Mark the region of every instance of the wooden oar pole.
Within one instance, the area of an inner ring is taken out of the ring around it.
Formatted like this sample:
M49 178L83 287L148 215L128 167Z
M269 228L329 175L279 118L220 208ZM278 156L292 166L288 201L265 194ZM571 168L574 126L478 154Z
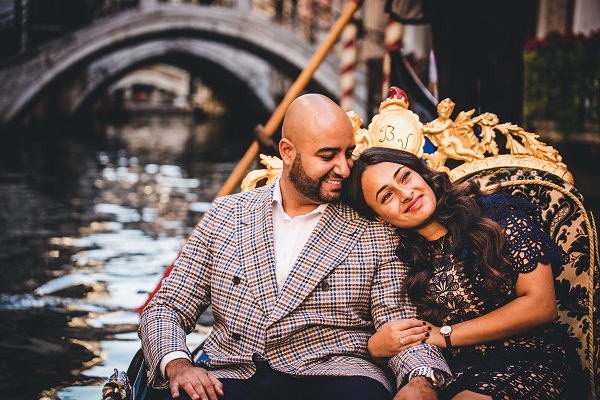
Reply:
M294 99L299 96L301 92L340 35L344 27L352 17L354 13L362 4L363 0L352 0L347 6L343 13L332 27L328 34L311 59L307 67L303 70L290 88L281 102L275 110L264 127L265 132L269 137L273 134L282 120L286 110ZM241 180L244 174L258 154L259 146L256 140L255 140L238 163L223 186L217 194L218 197L231 194L234 188ZM141 306L134 310L140 314L160 287L162 280L169 275L174 265L175 261L166 269L161 280L155 288L149 295L145 303Z
M363 0L352 0L348 4L341 15L331 28L326 37L314 54L308 64L302 71L290 88L267 122L264 126L264 130L267 136L272 136L276 129L280 124L289 105L298 97L339 37L344 27L350 20L355 12L362 4ZM259 146L256 139L250 146L242 158L238 163L218 193L216 197L220 197L232 193L235 187L241 180L244 175L251 164L256 158L259 150Z

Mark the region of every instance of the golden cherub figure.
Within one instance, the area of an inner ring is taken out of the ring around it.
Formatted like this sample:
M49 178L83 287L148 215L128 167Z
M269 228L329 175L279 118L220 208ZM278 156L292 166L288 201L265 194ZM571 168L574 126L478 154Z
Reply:
M466 162L478 159L483 159L484 146L477 138L473 132L473 127L475 120L471 120L470 118L474 111L465 112L461 112L458 116L455 123L450 117L454 109L455 104L448 97L439 103L437 107L438 114L438 118L428 123L423 126L423 134L428 138L437 149L433 154L423 154L431 168L438 170L443 166L448 158L466 161Z

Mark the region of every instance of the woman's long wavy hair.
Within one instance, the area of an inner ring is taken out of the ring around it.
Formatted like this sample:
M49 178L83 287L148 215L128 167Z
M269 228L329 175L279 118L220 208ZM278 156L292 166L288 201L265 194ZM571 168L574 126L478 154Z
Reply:
M362 178L365 171L369 166L385 162L404 165L419 174L433 190L437 200L437 206L433 218L449 230L451 242L448 252L465 254L465 267L467 274L478 267L483 278L484 290L499 302L506 293L506 287L511 283L508 260L503 255L504 233L499 224L484 216L478 199L485 195L476 183L471 181L460 184L453 184L446 173L434 171L427 167L423 160L409 152L381 147L372 147L363 151L355 161L350 176L344 183L343 200L366 218L373 220L378 216L367 204L362 189ZM428 288L434 272L430 261L429 246L427 241L413 230L397 228L397 232L400 237L400 242L396 251L400 259L407 263L410 269L405 282L404 290L416 307L420 317L433 323L440 324L449 311L437 301Z

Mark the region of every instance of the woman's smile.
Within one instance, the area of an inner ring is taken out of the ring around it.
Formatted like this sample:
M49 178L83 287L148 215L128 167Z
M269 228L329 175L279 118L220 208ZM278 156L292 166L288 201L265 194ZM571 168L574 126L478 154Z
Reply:
M423 195L418 195L412 200L408 206L405 211L406 213L417 210L421 207Z

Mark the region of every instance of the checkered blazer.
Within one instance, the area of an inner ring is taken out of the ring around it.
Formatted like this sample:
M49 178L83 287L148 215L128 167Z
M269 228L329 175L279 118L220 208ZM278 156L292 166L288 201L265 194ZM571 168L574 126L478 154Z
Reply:
M450 372L437 346L423 345L408 349L392 359L390 363L397 380L396 385L390 382L384 371L374 364L367 351L367 342L375 328L393 319L415 317L415 310L406 300L398 295L406 268L394 255L396 236L387 225L366 220L342 203L332 204L327 208L298 258L279 294L277 290L273 236L272 202L273 184L258 189L216 199L184 247L173 269L142 314L139 332L146 361L149 368L149 383L155 387L164 388L167 384L158 370L159 362L167 353L178 350L188 352L185 336L194 330L199 315L211 304L215 320L214 328L204 344L204 350L210 360L207 364L217 378L248 378L254 374L253 355L267 360L273 369L296 376L322 375L371 377L381 382L391 391L398 387L407 373L418 366L430 366Z

